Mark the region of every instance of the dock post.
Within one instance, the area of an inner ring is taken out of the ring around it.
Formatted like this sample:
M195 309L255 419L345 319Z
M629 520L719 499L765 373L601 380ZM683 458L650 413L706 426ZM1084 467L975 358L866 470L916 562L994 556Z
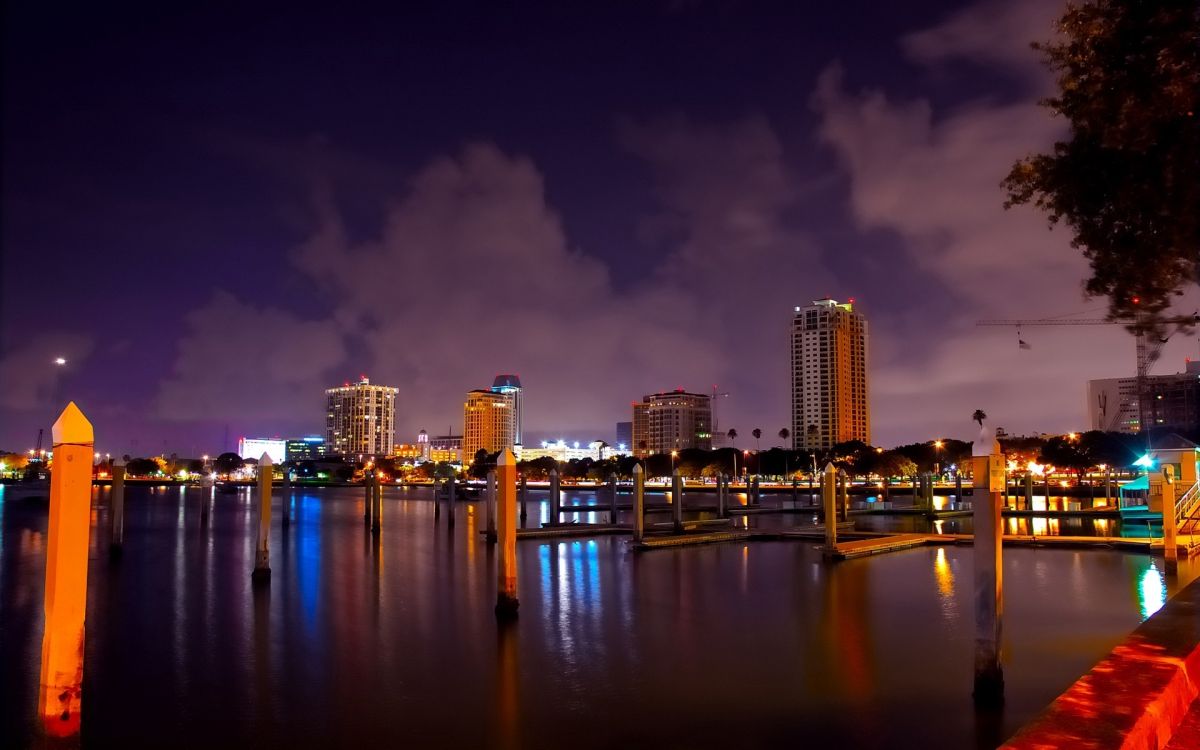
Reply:
M956 471L955 482L955 502L959 509L961 509L961 505L963 501L962 488L962 480L961 473Z
M510 448L505 448L501 453L497 462L495 477L497 484L497 533L500 550L497 568L498 574L498 588L495 615L502 620L515 618L518 612L516 539L517 533L516 460Z
M791 485L792 483L792 493L793 509L798 507L798 479L793 475Z
M497 500L497 473L494 469L487 472L487 483L485 499L486 513L486 524L485 539L488 544L496 544L498 537L496 524Z
M1004 686L1001 649L1002 641L1003 594L1002 577L1002 525L1001 518L1004 459L998 442L990 434L982 435L976 440L972 462L973 486L974 565L975 571L975 613L974 698L977 704L996 705L1003 703Z
M884 477L881 488L882 502L890 502L890 478Z
M449 480L447 498L448 528L452 528L455 526L456 514L456 504L457 484L456 477L452 476Z
M560 521L561 506L560 487L560 481L557 469L552 469L549 476L550 488L550 514L549 525L554 526L558 525Z
M527 498L528 494L527 479L523 474L520 479L520 520L523 526L527 518Z
M215 482L214 475L210 474L203 480L201 485L204 490L204 494L201 505L200 523L202 528L207 527L209 522L210 506L213 502L215 497Z
M1105 492L1106 506L1111 505L1111 468L1106 467L1104 480L1105 486Z
M644 538L645 527L644 504L644 472L640 464L636 464L633 469L634 484L633 491L633 542L640 543Z
M838 480L840 488L841 520L845 521L849 521L849 479L848 475L844 470L838 473Z
M720 472L717 477L717 514L720 519L726 517L727 476Z
M52 738L76 738L80 731L91 502L94 434L92 425L73 402L69 402L52 427L53 465L51 472L44 589L44 629L40 668L39 713L43 730Z
M754 504L753 484L753 480L750 474L747 471L746 478L746 491L747 497L746 504L748 508Z
M1175 502L1174 470L1172 466L1164 466L1160 475L1150 474L1149 488L1151 500L1151 509L1153 509L1153 498L1157 497L1161 498L1161 507L1163 522L1163 540L1164 568L1167 573L1173 575L1177 573L1178 567L1177 522Z
M1032 508L1033 486L1033 477L1032 472L1028 472L1025 477L1024 490L1025 510L1029 510Z
M934 510L934 491L935 479L933 473L926 474L926 501L930 510Z
M125 464L124 459L117 459L112 466L112 478L110 492L112 511L112 518L111 537L109 553L111 558L119 558L123 551L124 509L124 494Z
M825 538L824 554L826 558L832 558L837 545L837 526L838 522L836 488L837 476L837 471L831 463L827 463L823 475L821 488L824 512Z
M673 524L675 533L683 533L682 511L683 505L683 486L682 477L679 469L674 469L672 476L672 506Z
M372 524L373 502L373 493L371 485L373 475L372 471L364 469L363 479L364 501L364 526L370 528Z
M269 532L270 528L273 475L273 468L272 459L264 452L259 460L258 471L259 524L254 569L252 573L252 579L257 582L265 582L270 580L269 549Z
M372 532L377 535L380 532L382 523L382 485L378 471L373 471L371 482L372 497L371 498L373 506L372 515Z
M615 526L618 521L618 491L617 478L615 473L610 473L608 477L608 481L611 505L610 518L610 523Z
M287 464L285 462L282 467L281 498L281 508L282 512L281 525L283 529L287 529L290 525L290 521L291 511L290 507L291 501L291 482Z

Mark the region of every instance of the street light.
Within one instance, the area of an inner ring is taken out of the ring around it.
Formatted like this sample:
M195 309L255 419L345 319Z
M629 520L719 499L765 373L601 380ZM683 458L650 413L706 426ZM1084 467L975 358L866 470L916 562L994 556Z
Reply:
M670 455L672 460L671 465L672 469L672 473L674 473L675 467L675 460L678 456L678 450L672 450Z
M944 444L943 440L934 440L935 454L935 474L940 474L940 451Z

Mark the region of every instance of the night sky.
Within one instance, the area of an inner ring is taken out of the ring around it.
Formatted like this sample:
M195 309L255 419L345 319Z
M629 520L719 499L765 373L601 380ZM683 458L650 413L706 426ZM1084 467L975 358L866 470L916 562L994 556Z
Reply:
M463 393L509 371L523 377L528 438L608 439L643 393L677 387L731 392L720 404L720 427L773 434L789 424L789 325L792 306L825 296L854 297L869 318L873 441L881 445L973 434L976 407L1013 433L1084 428L1086 379L1132 375L1133 341L1117 328L1025 329L1029 351L1019 351L1014 330L975 328L975 319L1103 314L1104 303L1081 296L1086 267L1064 233L1027 208L1005 212L999 183L1013 160L1050 145L1062 126L1034 104L1053 84L1027 43L1051 35L1054 2L674 2L429 4L433 7L280 4L6 4L3 36L3 272L0 303L0 449L27 450L66 398L75 399L95 423L100 451L214 453L240 437L322 432L324 388L360 376L400 388L396 441L461 426ZM1180 371L1197 341L1173 339L1155 373Z

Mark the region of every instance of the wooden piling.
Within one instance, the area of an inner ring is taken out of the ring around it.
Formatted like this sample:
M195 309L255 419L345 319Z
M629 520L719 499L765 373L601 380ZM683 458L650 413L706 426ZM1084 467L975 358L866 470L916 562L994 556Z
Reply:
M373 534L377 535L380 533L382 524L382 483L378 472L373 470L371 482L372 521L371 528Z
M452 528L455 526L456 514L456 504L457 484L456 477L452 476L448 482L447 502L448 522L448 528Z
M43 730L51 738L70 738L78 736L80 729L92 481L94 435L92 426L75 404L70 402L52 427L53 452L46 553L44 599L44 630L40 670L39 711Z
M120 557L123 551L124 511L125 477L125 463L124 459L119 459L112 464L112 478L110 490L112 517L110 548L110 557L115 558Z
M1152 475L1149 487L1152 495L1157 491L1161 494L1161 503L1164 535L1163 540L1164 562L1165 572L1172 575L1178 573L1178 552L1176 507L1174 472L1173 466L1163 466L1161 478Z
M717 476L717 514L719 518L725 518L727 513L728 477L722 473Z
M363 480L364 502L364 525L369 529L372 525L372 518L374 506L374 495L372 487L372 483L374 478L374 472L368 469L364 469Z
M488 471L485 500L486 514L486 520L485 539L488 544L495 544L498 538L496 524L497 482L497 473L494 469Z
M440 519L443 499L443 492L448 492L447 481L439 483L435 478L433 485L434 503L434 514L435 522Z
M841 517L842 521L849 521L849 479L848 475L844 470L837 473L840 493Z
M1033 486L1033 476L1031 472L1026 475L1024 488L1025 510L1029 510L1032 508Z
M675 533L683 533L683 518L682 514L683 504L683 483L681 474L679 469L674 469L672 476L672 508L673 524Z
M1004 684L1002 666L1002 627L1003 605L1002 570L1002 533L1001 510L1003 505L1004 459L998 441L989 435L976 441L976 454L972 459L973 491L975 636L974 697L977 704L996 705L1003 702Z
M269 581L270 576L269 551L269 534L271 518L271 508L273 477L273 466L272 459L264 452L260 458L258 468L258 486L259 522L255 561L255 566L251 576L254 581Z
M798 479L793 476L791 484L792 494L793 508L798 507Z
M644 479L644 471L641 465L637 464L633 469L634 486L633 491L633 541L637 543L643 541L645 529Z
M281 528L286 529L290 526L291 516L291 482L290 475L286 461L283 466L281 485L281 509L282 513L281 522Z
M616 474L610 473L608 477L608 482L611 506L610 513L610 523L615 526L618 521L618 487Z
M963 486L961 473L956 472L955 481L955 503L961 507L963 500Z
M495 613L498 619L510 619L516 616L519 605L517 594L517 569L516 542L517 528L516 461L511 449L505 448L499 457L495 474L497 482L497 533L500 550L497 567L498 575L498 587Z
M827 463L823 473L821 488L824 514L825 538L824 554L826 558L832 558L836 550L837 538L837 503L836 493L837 471L831 463Z
M523 525L527 518L527 501L528 495L527 478L522 474L520 481L520 519Z
M554 526L558 525L560 521L561 506L560 483L559 475L557 469L552 469L549 476L550 490L550 504L549 525Z

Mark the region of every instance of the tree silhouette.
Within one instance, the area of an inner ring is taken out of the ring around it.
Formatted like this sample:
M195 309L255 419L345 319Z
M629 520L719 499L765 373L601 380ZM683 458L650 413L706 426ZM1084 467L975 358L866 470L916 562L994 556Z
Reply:
M759 441L762 434L762 430L758 428L752 429L752 434L756 441L756 451L760 449Z
M791 433L787 428L784 428L779 431L778 435L784 442L784 448L786 448L786 442L789 438Z
M987 418L986 413L982 410L976 409L972 416L972 420L977 422L982 430L983 423Z
M732 428L727 432L727 436L731 442L732 446L736 447L736 440L738 436L737 430Z

